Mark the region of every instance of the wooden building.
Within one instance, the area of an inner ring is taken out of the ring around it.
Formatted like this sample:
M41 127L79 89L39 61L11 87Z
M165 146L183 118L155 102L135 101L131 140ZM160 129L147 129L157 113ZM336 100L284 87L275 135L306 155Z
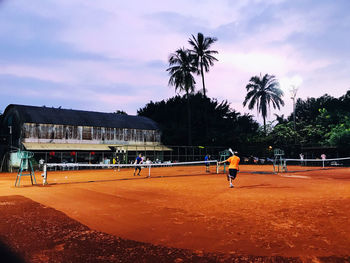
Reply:
M35 157L37 160L42 159L48 162L89 162L93 163L102 162L107 159L118 158L120 162L128 162L136 156L140 152L144 154L151 159L161 159L165 151L172 151L161 144L161 131L157 123L148 118L140 116L134 116L123 114L85 111L46 107L42 107L19 105L11 104L6 108L2 117L0 134L6 139L6 150L2 152L16 151L16 149L26 150L35 152Z

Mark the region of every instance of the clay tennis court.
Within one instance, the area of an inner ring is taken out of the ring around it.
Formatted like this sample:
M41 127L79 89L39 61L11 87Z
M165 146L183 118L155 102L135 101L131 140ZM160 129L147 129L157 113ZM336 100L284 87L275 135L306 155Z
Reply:
M241 171L235 181L235 188L229 189L225 174L205 173L205 167L192 167L175 171L173 167L154 168L151 178L147 178L147 169L143 169L141 177L131 175L133 170L120 170L48 171L48 186L42 186L40 173L35 174L39 186L31 186L29 177L22 177L21 187L14 188L16 174L0 174L0 194L1 224L0 239L28 261L37 262L58 262L65 257L65 262L79 262L78 253L86 255L80 262L230 262L237 260L241 261L272 262L303 261L350 262L350 168L320 169L313 171L288 173L284 176L267 173L272 171L272 166L241 165ZM41 248L38 241L31 242L29 236L46 238L51 235L40 235L34 233L42 231L41 227L50 233L65 232L64 236L52 238L51 243ZM97 234L89 237L86 233L96 233L130 243L124 250L117 250L115 241L102 242L96 239ZM87 228L80 231L85 234L85 238L75 243L75 249L68 245L76 240L69 237L70 227L72 232L77 231L77 223ZM92 254L105 245L104 258ZM134 253L119 254L114 251L129 251ZM140 244L144 249L134 249Z

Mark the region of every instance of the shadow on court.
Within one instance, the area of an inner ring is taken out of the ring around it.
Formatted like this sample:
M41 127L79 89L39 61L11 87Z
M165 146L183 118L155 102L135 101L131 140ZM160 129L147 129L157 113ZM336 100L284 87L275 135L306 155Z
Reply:
M108 179L90 180L84 181L64 182L50 182L50 180L48 177L48 184L43 186L46 187L56 185L77 184L94 183L111 182L122 181L143 180L161 179L164 178L171 178L192 177L197 177L207 175L205 176L212 175L224 175L222 174L217 174L213 173L209 174L207 173L202 173L204 174L199 174L179 175L161 175L151 176L151 177L140 175L142 176L138 176L127 178L122 178ZM35 185L22 185L19 187L27 187L38 186L40 187L44 185L38 184Z
M12 250L12 249L0 240L0 256L1 262L12 263L23 263L25 262L20 255L19 255L13 251Z

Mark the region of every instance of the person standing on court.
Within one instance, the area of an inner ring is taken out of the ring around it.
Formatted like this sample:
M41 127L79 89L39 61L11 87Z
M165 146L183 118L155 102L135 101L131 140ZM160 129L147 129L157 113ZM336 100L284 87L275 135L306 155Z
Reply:
M135 160L134 164L136 165L137 163L137 166L135 166L134 175L135 176L137 170L139 170L138 174L136 175L140 176L141 168L142 167L138 165L143 163L142 154L140 153Z
M116 167L115 166L116 162L116 158L114 157L113 156L112 162L114 170L115 171L116 171Z
M321 156L323 169L325 166L326 155L323 153Z
M299 154L300 158L300 164L301 166L304 165L304 157L303 153L301 153Z
M206 154L205 159L204 157L206 168L206 172L210 172L209 168L210 164L208 161L209 161L210 157L210 155L208 154Z
M232 156L226 160L218 163L221 164L222 164L226 162L229 162L229 173L227 177L227 179L230 183L230 188L231 188L235 187L233 186L232 181L235 180L235 179L237 175L238 170L239 172L239 165L240 159L238 156L238 152L233 152Z

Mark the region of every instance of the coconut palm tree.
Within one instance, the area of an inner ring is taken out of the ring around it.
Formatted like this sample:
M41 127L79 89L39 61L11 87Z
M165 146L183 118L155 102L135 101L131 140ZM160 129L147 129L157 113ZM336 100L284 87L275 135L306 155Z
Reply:
M190 107L189 98L190 94L194 92L195 86L195 81L192 73L196 72L196 67L192 64L193 60L193 55L187 50L183 48L176 50L176 52L170 55L169 60L169 68L166 70L169 72L170 78L168 84L175 87L175 91L181 92L185 92L187 100L188 124L188 144L190 145L192 144L191 131L191 111Z
M200 74L202 78L203 90L203 94L205 98L206 95L206 91L204 77L204 71L209 72L210 65L211 66L213 66L215 61L218 61L213 55L218 53L218 51L212 50L210 50L210 46L215 42L217 41L217 38L207 37L203 37L205 36L201 33L197 33L197 39L193 34L192 37L188 41L192 48L190 51L194 56L194 65L196 66L197 70L197 74Z
M280 106L284 106L284 101L282 100L283 92L280 88L277 80L275 76L266 74L262 77L260 73L260 76L253 76L246 87L248 93L247 94L243 103L244 107L248 102L248 109L253 109L256 105L258 112L260 112L263 118L264 126L264 131L266 135L266 124L267 110L271 103L274 109L276 108L280 109Z

